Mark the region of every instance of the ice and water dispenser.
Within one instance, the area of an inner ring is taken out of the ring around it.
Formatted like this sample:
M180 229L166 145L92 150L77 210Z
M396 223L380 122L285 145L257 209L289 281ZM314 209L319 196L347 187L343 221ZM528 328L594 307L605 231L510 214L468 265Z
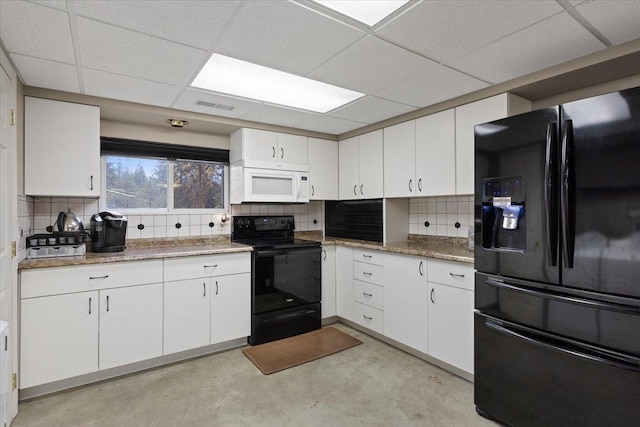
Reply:
M518 251L524 252L526 248L526 216L525 177L520 176L516 177L508 177L490 178L484 180L482 207L482 247L491 250Z

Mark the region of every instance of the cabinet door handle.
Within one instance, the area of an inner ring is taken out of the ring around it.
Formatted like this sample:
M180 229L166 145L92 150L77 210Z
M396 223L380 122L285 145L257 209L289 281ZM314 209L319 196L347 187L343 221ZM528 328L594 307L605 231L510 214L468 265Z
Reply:
M283 159L284 155L284 150L281 146L280 150L281 148L281 159Z
M107 294L106 300L107 304L106 311L109 312L110 310L109 296Z
M89 315L93 314L92 313L92 299L90 296L89 301Z
M326 250L323 249L323 260L326 260Z
M203 281L203 297L206 297L206 285Z
M418 189L421 193L422 191L422 181L421 177L418 181Z
M93 187L93 175L91 175L90 178L90 189L92 192L94 188Z
M363 274L367 276L372 276L373 273L371 272L367 272L363 271Z
M314 196L315 191L314 186L313 184L312 187L311 185L312 191L311 196Z
M89 278L90 280L105 279L109 277L109 275L105 275L103 276L90 276Z
M431 302L435 304L435 300L434 296L435 298L434 291L435 293L435 288L432 288L431 293L430 291L430 296Z
M458 278L463 278L466 276L463 274L459 274L449 273L451 277Z
M371 321L372 319L372 317L369 317L363 314L363 318L366 320Z
M218 281L216 280L215 282L216 286L216 290L215 295L218 295L219 290Z
M420 261L419 268L419 274L422 276L424 276L423 271L423 261Z
M218 265L216 264L212 265L205 265L202 267L207 268L217 268Z
M412 179L410 179L408 185L410 193L411 192L413 191L412 188Z
M354 195L358 196L356 195L358 195L357 192L357 183L355 186L354 184L354 188L353 192L354 190Z
M372 257L372 255L369 255L363 254L363 258L367 259L371 259Z
M272 146L273 154L272 153L272 158L275 158L276 154L276 150L274 146Z
M360 192L362 196L363 194L363 184L361 184L360 187Z
M371 297L374 295L367 293L363 292L363 295L366 297Z

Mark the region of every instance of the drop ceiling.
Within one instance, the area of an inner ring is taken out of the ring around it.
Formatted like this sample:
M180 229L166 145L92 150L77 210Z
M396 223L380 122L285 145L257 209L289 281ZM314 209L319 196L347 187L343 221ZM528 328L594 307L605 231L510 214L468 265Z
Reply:
M371 28L309 0L139 1L50 0L46 1L0 0L0 41L25 85L280 126L337 135L466 94L640 38L640 1L520 1L463 1L437 0L411 1ZM364 97L323 115L192 88L190 84L213 52L365 93Z

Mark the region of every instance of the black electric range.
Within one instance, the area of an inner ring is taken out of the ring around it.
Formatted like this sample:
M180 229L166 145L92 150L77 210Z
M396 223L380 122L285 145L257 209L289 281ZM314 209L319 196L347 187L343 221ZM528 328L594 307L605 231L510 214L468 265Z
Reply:
M254 345L289 337L321 328L321 243L294 238L295 223L293 216L279 215L281 216L234 216L233 223L232 241L253 246L252 259L252 330L249 343Z

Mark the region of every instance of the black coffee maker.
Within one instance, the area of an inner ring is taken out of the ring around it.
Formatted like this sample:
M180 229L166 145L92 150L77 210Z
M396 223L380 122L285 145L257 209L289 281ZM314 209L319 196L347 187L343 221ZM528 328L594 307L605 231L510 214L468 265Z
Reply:
M119 252L125 250L125 241L127 225L127 218L119 212L113 211L105 211L91 216L91 246L93 252Z

